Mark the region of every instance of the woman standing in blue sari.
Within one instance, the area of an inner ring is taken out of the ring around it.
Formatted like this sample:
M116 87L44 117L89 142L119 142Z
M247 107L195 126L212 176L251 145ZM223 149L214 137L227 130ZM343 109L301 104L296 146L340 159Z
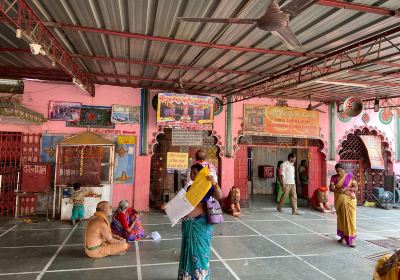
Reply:
M192 212L182 219L182 239L180 260L179 265L178 280L210 280L210 270L209 266L210 258L211 241L213 230L212 225L207 222L206 209L206 201L212 196L217 200L222 199L222 192L218 184L212 176L208 176L207 178L212 184L211 188ZM204 167L200 164L196 164L191 167L191 171L190 175L193 182L202 168Z

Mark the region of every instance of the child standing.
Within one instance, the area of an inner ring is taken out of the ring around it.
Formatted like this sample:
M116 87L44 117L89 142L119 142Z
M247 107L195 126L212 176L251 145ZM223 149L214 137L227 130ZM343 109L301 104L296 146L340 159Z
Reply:
M70 199L70 203L73 203L73 206L71 220L72 225L76 225L76 221L78 218L81 223L84 219L84 201L86 194L87 193L82 190L81 189L81 184L79 183L75 183L74 182L73 187L74 192Z

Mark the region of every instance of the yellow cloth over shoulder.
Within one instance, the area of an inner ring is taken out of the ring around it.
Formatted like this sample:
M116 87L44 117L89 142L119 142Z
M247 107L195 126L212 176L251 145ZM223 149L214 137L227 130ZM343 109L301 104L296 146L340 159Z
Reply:
M204 167L198 174L195 179L193 183L189 189L186 194L187 199L193 207L196 207L211 188L211 182L206 177L210 176L210 172L208 168Z
M399 280L400 278L400 266L399 257L394 254L393 256L389 255L386 255L379 259L375 268L374 274L373 276L373 280ZM379 275L378 270L384 266L389 260L392 257L392 261L389 267L387 267L385 275L381 276Z

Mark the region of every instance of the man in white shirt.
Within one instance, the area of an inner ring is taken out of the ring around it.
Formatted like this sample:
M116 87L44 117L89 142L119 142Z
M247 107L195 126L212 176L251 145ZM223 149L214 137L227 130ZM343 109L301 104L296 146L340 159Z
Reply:
M195 160L192 164L192 165L197 164L197 163L202 165L203 167L207 167L210 171L210 176L214 177L215 181L218 182L217 172L218 172L217 168L211 163L210 163L205 160L206 158L206 154L205 150L201 149L197 151L195 155ZM187 176L187 180L185 185L184 187L187 191L188 186L192 185L193 181L191 180L190 173L190 167Z
M288 156L288 160L283 163L281 169L282 167L283 194L278 204L277 209L280 212L282 212L282 206L288 195L290 196L291 203L292 207L292 214L295 215L300 215L297 208L297 197L295 179L295 169L294 164L296 160L296 156L294 154L290 153Z

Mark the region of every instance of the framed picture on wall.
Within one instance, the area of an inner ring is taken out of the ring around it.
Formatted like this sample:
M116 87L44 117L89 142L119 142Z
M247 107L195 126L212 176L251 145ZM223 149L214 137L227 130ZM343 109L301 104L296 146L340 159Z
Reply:
M78 122L67 120L65 125L68 127L86 127L107 128L114 128L115 126L111 121L112 107L98 106L89 106L84 105L81 108L80 118Z
M49 104L48 119L51 121L71 121L78 122L80 118L82 104L77 102L52 101L50 101Z
M139 106L133 107L135 106L117 105L112 105L112 109L111 122L113 123L117 123L138 124L140 120L140 108Z

